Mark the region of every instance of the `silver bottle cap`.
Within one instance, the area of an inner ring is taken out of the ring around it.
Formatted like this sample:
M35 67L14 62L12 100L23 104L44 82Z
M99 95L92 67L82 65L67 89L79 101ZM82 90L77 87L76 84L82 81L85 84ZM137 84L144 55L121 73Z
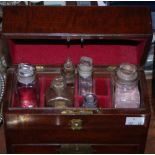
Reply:
M28 84L32 83L35 79L35 67L29 64L23 63L22 63L18 65L17 72L17 78L18 82L22 83L27 85Z

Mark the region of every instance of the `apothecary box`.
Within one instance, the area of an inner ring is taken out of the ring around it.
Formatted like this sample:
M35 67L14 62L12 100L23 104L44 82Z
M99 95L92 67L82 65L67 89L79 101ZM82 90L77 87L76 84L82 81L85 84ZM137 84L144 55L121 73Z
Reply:
M150 118L150 110L145 75L142 66L146 58L152 36L150 9L145 7L82 7L68 6L64 7L57 6L53 7L47 6L17 6L15 7L4 7L3 26L2 38L3 38L3 46L8 58L9 67L7 71L6 88L3 103L3 112L7 151L9 153L143 153L145 149L145 145ZM93 58L94 73L94 91L97 95L98 99L98 108L90 109L81 108L81 98L77 92L77 87L75 84L75 90L73 107L60 109L45 106L45 102L44 98L46 89L53 78L60 73L60 68L63 62L69 57L72 59L75 66L78 64L81 56L87 56ZM116 67L120 64L126 62L138 65L139 70L139 86L141 102L139 108L115 108L113 100L113 84L111 78ZM20 108L16 106L15 91L15 69L18 63L30 63L36 66L38 79L39 77L40 97L39 106L35 108Z

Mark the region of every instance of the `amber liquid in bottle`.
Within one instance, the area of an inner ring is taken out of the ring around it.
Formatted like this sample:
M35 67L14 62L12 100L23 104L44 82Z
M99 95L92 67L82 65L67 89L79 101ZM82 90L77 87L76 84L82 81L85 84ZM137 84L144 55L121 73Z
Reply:
M68 107L72 107L73 105L73 93L72 89L69 89L67 88L65 80L63 76L57 76L59 77L55 77L51 82L51 84L49 88L47 88L45 96L46 106L48 107L63 108Z

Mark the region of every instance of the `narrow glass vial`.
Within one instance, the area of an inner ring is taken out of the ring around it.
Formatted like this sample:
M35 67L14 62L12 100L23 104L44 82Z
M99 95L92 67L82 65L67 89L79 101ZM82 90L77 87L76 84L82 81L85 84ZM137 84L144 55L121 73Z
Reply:
M73 94L72 89L67 89L66 82L63 76L57 76L59 77L55 77L51 83L50 87L46 90L45 98L46 102L46 106L48 107L63 108L67 107L71 107L73 103Z
M37 83L35 67L29 64L22 63L18 65L17 72L17 93L18 105L23 108L30 108L37 107L38 95L37 87Z
M92 91L92 85L93 87L92 80L92 59L88 57L81 57L80 62L79 66L78 64L79 81L78 80L79 84L79 95L85 96L87 93L91 93Z
M138 87L138 78L137 67L135 65L131 64L121 64L117 70L116 69L115 82L115 108L138 108L140 105L140 95Z
M71 59L69 57L65 62L62 67L62 77L63 75L66 81L67 86L74 86L75 76L75 68L73 63Z
M89 93L91 94L86 94L84 97L82 107L87 108L96 108L97 106L97 98L95 94Z

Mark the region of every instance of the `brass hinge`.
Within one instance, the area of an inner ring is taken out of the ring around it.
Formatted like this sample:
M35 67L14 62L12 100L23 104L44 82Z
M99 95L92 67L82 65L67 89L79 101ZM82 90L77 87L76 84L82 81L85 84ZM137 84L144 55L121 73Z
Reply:
M37 72L38 71L43 71L44 70L44 66L38 65L36 67Z

